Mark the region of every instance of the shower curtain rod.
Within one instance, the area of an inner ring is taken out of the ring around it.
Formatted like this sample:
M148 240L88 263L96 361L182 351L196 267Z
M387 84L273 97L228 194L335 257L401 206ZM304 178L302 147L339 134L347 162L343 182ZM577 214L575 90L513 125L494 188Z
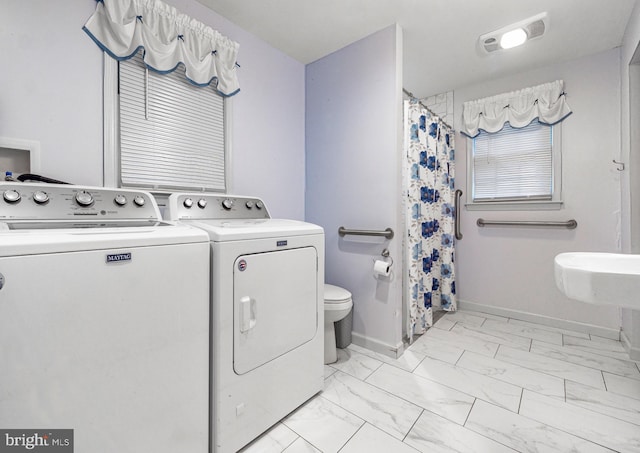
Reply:
M436 117L446 126L453 131L454 130L452 126L448 124L442 119L440 115L438 115L434 112L428 107L418 98L413 95L413 93L404 88L403 89L403 93L405 94L413 100L417 100L420 106L421 106L429 112L432 116Z

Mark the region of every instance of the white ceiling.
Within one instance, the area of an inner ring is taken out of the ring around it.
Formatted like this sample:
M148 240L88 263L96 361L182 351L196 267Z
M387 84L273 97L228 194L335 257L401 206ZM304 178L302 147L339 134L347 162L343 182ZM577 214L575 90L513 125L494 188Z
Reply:
M611 49L620 45L627 22L636 0L198 0L203 4L297 60L307 64L396 22L403 28L403 83L405 88L422 98L485 80L518 72ZM545 11L549 14L549 27L544 37L527 43L521 47L488 55L479 54L477 43L479 36Z

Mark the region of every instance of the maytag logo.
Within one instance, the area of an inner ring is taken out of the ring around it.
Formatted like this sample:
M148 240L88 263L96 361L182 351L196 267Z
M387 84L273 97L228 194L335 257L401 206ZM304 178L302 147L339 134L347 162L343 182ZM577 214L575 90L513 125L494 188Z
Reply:
M131 261L132 259L132 254L130 253L122 253L118 254L107 254L106 257L106 262L108 263L126 261Z
M0 453L10 452L33 451L52 451L63 453L73 453L73 429L30 430L8 429L9 430L0 429Z
M281 241L277 241L277 247L280 247L287 246L288 242L287 240L279 240Z

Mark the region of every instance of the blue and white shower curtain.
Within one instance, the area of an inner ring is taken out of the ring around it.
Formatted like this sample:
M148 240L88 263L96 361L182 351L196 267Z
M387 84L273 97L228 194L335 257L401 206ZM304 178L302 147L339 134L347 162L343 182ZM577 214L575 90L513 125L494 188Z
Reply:
M456 295L454 258L455 254L454 211L454 132L438 118L433 116L416 102L405 101L405 114L406 186L407 194L406 213L408 233L407 253L409 316L408 335L410 340L414 334L421 334L433 324L433 308L449 311L456 311Z

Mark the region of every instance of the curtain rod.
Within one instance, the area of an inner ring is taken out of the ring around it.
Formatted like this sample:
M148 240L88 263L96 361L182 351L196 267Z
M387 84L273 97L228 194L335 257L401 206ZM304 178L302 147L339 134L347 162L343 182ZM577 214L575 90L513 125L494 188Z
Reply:
M418 98L414 96L411 92L404 88L402 88L404 94L405 94L413 100L417 100L420 106L421 106L425 109L433 116L437 118L446 126L454 132L454 128L443 120L440 115L438 115L434 112L428 107Z

